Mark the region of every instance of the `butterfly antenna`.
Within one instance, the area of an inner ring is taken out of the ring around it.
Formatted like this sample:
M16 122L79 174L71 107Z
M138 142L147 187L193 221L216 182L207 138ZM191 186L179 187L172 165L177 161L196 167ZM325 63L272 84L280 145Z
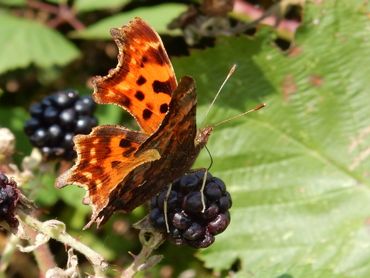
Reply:
M229 71L226 77L218 90L218 91L213 99L206 112L201 125L204 123L210 111L219 95L224 86L229 79L235 71L236 69L236 64L234 64Z
M261 103L255 107L254 108L242 113L229 118L221 121L211 126L215 127L219 126L233 120L244 116L252 112L254 112L261 109L267 105L265 103Z

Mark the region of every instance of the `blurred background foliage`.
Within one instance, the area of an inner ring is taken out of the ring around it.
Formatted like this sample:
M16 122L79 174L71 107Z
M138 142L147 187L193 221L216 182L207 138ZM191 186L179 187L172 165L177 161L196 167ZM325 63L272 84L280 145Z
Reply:
M17 140L16 163L31 152L31 146L22 130L29 105L58 90L74 88L85 94L91 94L90 78L95 75L104 75L116 65L117 50L109 35L110 28L124 25L135 16L143 17L160 33L178 76L191 75L197 81L199 123L203 122L204 114L231 66L236 63L238 68L204 122L212 124L244 111L261 102L267 103L267 108L250 116L230 122L217 128L208 145L214 160L211 172L225 181L234 200L230 227L216 238L215 244L206 250L198 251L165 243L157 252L165 256L159 265L141 274L145 277L221 277L229 275L240 277L311 277L370 277L370 182L369 178L370 154L370 78L370 13L368 2L364 0L209 1L48 0L0 0L0 125L11 129ZM128 250L136 254L140 248L136 232L131 225L145 215L146 207L139 208L129 215L117 214L99 230L92 228L81 232L90 214L90 208L81 204L83 190L75 187L58 190L53 187L59 168L54 163L35 173L35 179L22 189L38 204L39 218L43 220L56 218L65 222L70 233L102 254L112 265L110 276L115 277L131 260ZM16 253L8 272L9 277L37 277L37 267L31 255ZM101 106L97 112L100 124L116 123L136 127L127 113L111 105ZM66 262L64 246L51 241L51 248L61 266ZM210 157L203 152L194 167L208 167ZM1 249L6 244L7 236L4 232L0 240Z

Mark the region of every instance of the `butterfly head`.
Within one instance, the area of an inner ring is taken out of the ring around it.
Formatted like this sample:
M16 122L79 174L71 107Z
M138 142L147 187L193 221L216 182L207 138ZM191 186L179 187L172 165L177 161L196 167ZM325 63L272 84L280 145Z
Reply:
M213 127L211 126L210 126L203 128L199 129L195 139L195 145L200 148L202 148L207 144L209 136L210 136L213 131Z

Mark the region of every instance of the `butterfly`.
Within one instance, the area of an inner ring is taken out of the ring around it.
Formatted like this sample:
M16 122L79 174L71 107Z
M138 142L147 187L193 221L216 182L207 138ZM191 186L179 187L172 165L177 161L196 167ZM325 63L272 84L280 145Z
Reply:
M90 134L75 136L74 141L77 158L74 166L59 177L56 183L58 189L72 183L88 190L84 201L92 207L92 215L87 227L96 222L99 227L116 211L129 212L144 203L177 178L182 176L191 168L201 149L205 146L213 128L209 127L197 130L196 123L196 110L197 98L194 79L185 75L178 83L171 63L160 37L146 22L139 18L135 18L124 27L111 29L111 34L117 45L119 50L117 67L109 71L108 75L95 77L92 82L94 87L93 99L100 104L116 104L126 110L133 116L140 127L140 131L131 130L120 125L102 125L94 128Z

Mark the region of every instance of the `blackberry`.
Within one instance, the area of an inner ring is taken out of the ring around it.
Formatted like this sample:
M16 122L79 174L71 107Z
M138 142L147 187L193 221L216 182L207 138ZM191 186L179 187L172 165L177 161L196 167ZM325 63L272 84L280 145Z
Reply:
M44 98L41 102L31 105L29 110L31 117L25 124L24 129L25 133L29 136L30 141L34 146L39 148L43 155L47 159L62 158L68 160L74 158L76 155L73 149L73 137L77 134L88 134L97 123L97 119L93 115L95 108L95 104L90 96L79 96L77 92L72 90L66 90L57 92Z
M207 173L206 181L203 192L201 192L205 170L199 170L187 174L174 181L172 185L169 195L167 187L151 200L151 210L149 218L154 228L161 232L166 234L169 239L177 245L188 245L195 248L205 248L211 245L215 240L215 235L221 233L226 229L230 222L230 217L229 210L232 205L231 196L226 190L225 185L222 180ZM167 200L167 221L169 232L167 233L165 217L164 204ZM203 201L205 205L203 208Z
M15 209L19 200L19 191L16 184L14 180L9 179L4 173L0 173L0 221L6 221L11 227L15 227L18 223L18 221L15 217Z

